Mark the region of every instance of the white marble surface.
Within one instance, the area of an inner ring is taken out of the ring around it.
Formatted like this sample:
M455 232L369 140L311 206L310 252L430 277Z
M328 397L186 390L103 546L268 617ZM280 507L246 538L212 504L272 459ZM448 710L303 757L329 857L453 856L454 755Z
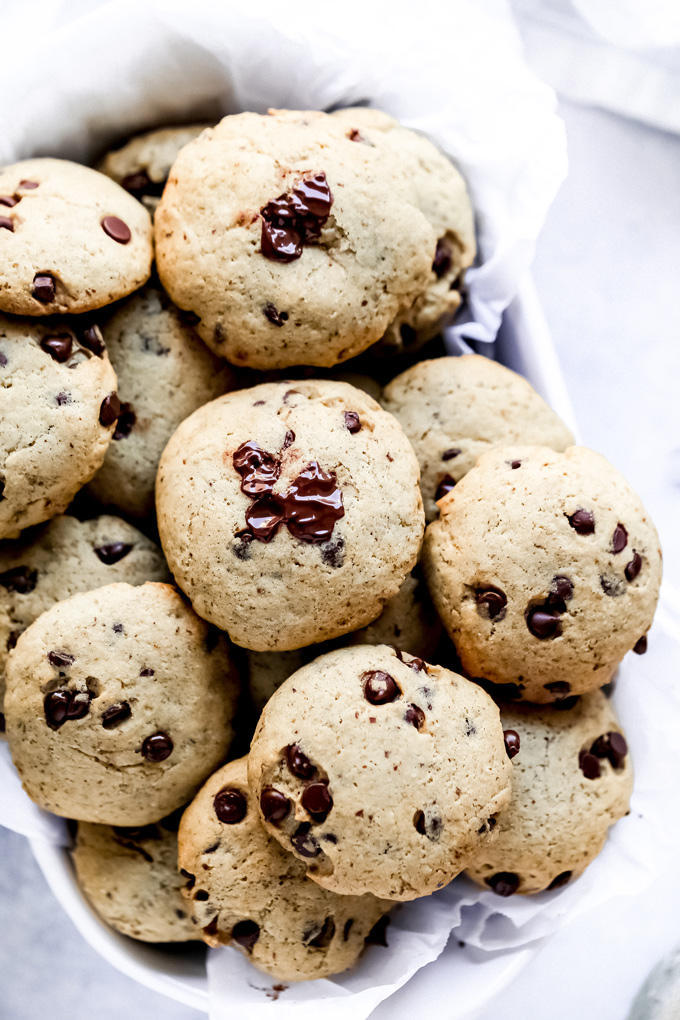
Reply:
M680 312L677 298L680 261L680 139L598 111L566 105L561 109L568 127L571 173L552 209L538 249L535 278L569 386L585 442L603 452L639 489L662 534L668 579L680 588ZM190 1020L198 1014L146 990L113 970L82 941L47 889L24 840L0 828L0 1017L21 1020L48 1015L54 1020L117 1020L122 1016ZM529 1017L564 1020L579 1016L624 1020L635 991L656 959L680 941L680 884L675 876L663 876L644 898L618 900L600 914L584 916L546 944L534 961L481 1020L525 1020Z

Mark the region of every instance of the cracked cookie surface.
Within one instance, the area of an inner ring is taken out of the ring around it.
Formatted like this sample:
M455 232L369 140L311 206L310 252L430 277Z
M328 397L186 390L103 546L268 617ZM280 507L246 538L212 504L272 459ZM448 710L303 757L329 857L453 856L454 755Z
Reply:
M267 831L306 864L309 878L340 894L373 894L396 900L408 900L431 893L449 883L487 843L494 841L497 816L509 803L511 766L505 750L498 708L482 689L454 673L383 645L348 648L326 654L294 673L266 704L252 742L248 765L249 781Z
M344 383L321 380L269 383L225 395L198 410L181 424L163 453L157 480L157 515L162 545L173 575L199 615L227 631L237 644L258 651L290 650L339 636L373 621L397 592L416 560L422 538L423 520L416 456L397 422L368 395Z
M256 967L285 981L310 980L341 972L355 964L375 923L391 908L392 903L370 896L338 896L306 878L306 867L267 833L261 824L255 799L247 784L247 758L229 762L209 779L183 815L179 832L179 863L184 875L184 892L199 936L211 946L232 945L240 949Z
M500 685L500 695L544 704L607 685L623 656L632 649L642 650L658 599L661 576L661 553L657 531L639 498L620 473L600 455L583 447L571 447L562 454L543 447L515 446L496 449L484 455L439 505L441 517L428 526L423 551L423 565L432 598L468 675Z
M79 593L47 610L21 635L8 660L5 711L8 742L26 793L42 808L62 816L106 824L130 826L154 823L187 802L200 784L225 758L233 735L232 725L238 686L225 637L196 616L174 587L154 582L136 586L118 582L91 592Z
M329 114L305 111L273 111L267 116L250 113L228 116L183 149L175 162L154 220L159 277L175 303L199 316L197 331L214 352L236 364L264 369L304 364L329 367L362 352L392 327L400 337L402 327L431 335L442 316L453 311L460 301L456 280L474 256L473 218L462 176L434 145L378 111L352 110Z

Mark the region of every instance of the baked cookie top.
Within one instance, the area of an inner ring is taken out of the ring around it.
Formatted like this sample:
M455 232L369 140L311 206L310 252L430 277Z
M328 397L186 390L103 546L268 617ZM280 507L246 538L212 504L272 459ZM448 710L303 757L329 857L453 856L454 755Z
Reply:
M290 676L265 706L252 741L248 765L249 781L267 831L307 865L307 874L324 887L342 894L372 894L407 901L433 892L451 881L495 835L496 818L509 802L511 767L504 745L498 709L485 691L454 673L383 645L346 648L322 656Z
M460 267L470 264L474 253L472 214L461 175L432 143L407 131L391 118L374 111L344 111L340 114L273 110L266 116L249 113L228 116L180 151L155 216L158 271L174 302L199 316L198 332L214 351L236 364L263 369L305 364L328 367L356 355L380 338L394 320L408 312L426 294L440 287L448 294ZM437 303L448 309L447 297Z
M149 277L153 255L152 225L148 212L123 189L104 175L84 166L59 159L39 158L13 164L0 169L0 311L21 315L41 316L94 310L125 296L141 286Z

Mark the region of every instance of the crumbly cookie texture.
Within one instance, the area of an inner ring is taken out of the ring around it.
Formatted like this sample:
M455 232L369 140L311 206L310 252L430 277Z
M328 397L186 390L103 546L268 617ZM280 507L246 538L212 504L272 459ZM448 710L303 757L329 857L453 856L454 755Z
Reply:
M612 704L601 691L585 694L572 708L562 711L552 706L518 705L501 707L501 717L512 759L512 801L498 821L498 839L480 852L466 872L472 879L504 896L535 893L563 886L580 875L602 850L610 827L627 813L634 780L631 759Z
M392 327L399 335L402 326L427 332L460 303L456 280L474 256L473 217L462 176L434 145L378 111L355 110L329 114L305 111L271 111L268 117L250 113L228 116L178 153L155 217L157 264L162 283L176 304L199 315L198 333L216 353L238 365L267 369L303 364L329 367L362 352Z
M421 572L417 569L406 578L398 592L386 605L382 613L375 621L337 641L285 652L247 652L249 688L252 702L259 714L272 695L290 675L317 656L333 649L335 645L376 644L389 644L413 656L428 660L433 656L441 634L441 624L429 597L426 586L419 576Z
M103 461L112 436L119 407L116 392L116 377L105 350L97 327L72 325L57 321L49 324L35 320L0 317L0 538L16 537L21 530L63 512L78 490L89 481Z
M427 528L422 559L431 595L467 674L500 685L500 695L543 704L607 685L622 658L631 648L642 652L658 599L661 576L661 553L657 532L637 494L603 456L582 447L571 447L562 454L543 447L516 446L496 449L482 456L476 465L440 503L440 517Z
M136 586L119 582L87 593L79 593L47 610L22 634L8 659L5 711L8 742L26 793L41 807L58 815L111 825L137 826L157 821L190 800L200 784L225 758L233 735L232 724L238 687L225 638L197 617L172 585L153 583Z
M372 894L396 900L411 900L447 885L495 836L496 819L510 800L511 765L506 753L498 709L481 688L441 667L429 665L384 645L347 648L323 655L288 678L265 706L252 742L248 766L249 781L267 831L307 865L307 874L322 886L342 894Z
M198 935L211 946L233 945L241 950L258 969L284 981L310 980L341 972L355 964L374 925L393 904L370 896L338 896L306 878L305 866L267 834L260 821L256 803L247 783L247 758L242 758L224 766L209 779L183 815L179 832L179 863L185 880L184 891Z
M71 854L79 885L96 912L110 925L123 934L145 942L186 942L197 938L181 892L184 881L177 868L177 819L171 817L158 823L141 827L112 827L82 822L78 824L76 840Z
M416 458L398 422L366 394L344 383L318 380L269 383L226 395L199 409L181 424L164 450L158 473L156 495L160 537L171 571L199 615L227 631L235 643L257 651L285 651L337 637L375 620L414 566L422 539L423 519Z
M113 506L132 516L141 518L153 515L155 479L162 451L178 425L196 409L236 385L233 373L226 363L212 354L196 335L191 325L158 286L148 285L116 310L104 326L107 349L118 379L118 392L122 410L103 464L90 484L90 492L103 504Z
M574 437L567 427L523 377L488 358L477 355L466 355L459 357L445 357L419 362L395 378L385 389L381 404L400 421L417 455L421 471L421 488L428 523L437 517L437 500L447 493L474 465L479 456L493 447L520 444L537 444L561 451L574 444Z
M0 230L0 311L21 315L39 316L92 311L127 295L142 285L150 275L153 252L152 224L148 212L122 188L107 177L89 168L63 160L42 158L27 160L0 169L0 215L5 229Z
M7 656L24 630L46 610L77 592L92 590L114 582L141 584L147 581L167 582L172 579L159 547L130 524L120 518L104 515L85 521L66 515L60 515L41 528L25 533L20 540L0 543L0 712L5 688L5 669Z
M108 153L97 166L97 170L109 177L140 201L153 216L172 166L181 148L200 135L209 124L196 124L184 126L159 129L136 135L121 147Z

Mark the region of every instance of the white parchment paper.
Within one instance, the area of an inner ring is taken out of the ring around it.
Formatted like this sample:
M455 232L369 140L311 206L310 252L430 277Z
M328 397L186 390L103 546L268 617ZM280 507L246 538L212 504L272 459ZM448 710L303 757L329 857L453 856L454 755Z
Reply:
M49 4L0 69L3 102L0 117L0 163L36 154L89 160L136 130L247 109L263 111L269 107L328 108L365 103L381 108L429 135L456 160L468 182L477 216L480 264L469 272L467 319L453 328L456 336L490 342L530 260L550 203L566 171L565 140L552 93L533 76L522 61L517 38L502 2L418 3L421 24L430 29L413 34L413 21L399 16L399 4L349 7L341 18L338 5L316 5L307 21L272 3L259 3L252 15L230 4L116 2L104 5L84 1ZM635 757L637 780L631 815L616 826L602 855L574 885L530 899L503 900L460 879L436 895L398 908L389 929L389 949L372 946L350 974L277 990L235 950L210 950L208 961L211 1020L269 1017L286 1020L318 1019L320 1006L328 1017L361 1020L417 970L440 955L450 933L482 949L512 948L539 938L581 912L621 892L636 892L651 879L675 846L665 812L674 770L667 767L667 718L680 710L665 663L672 652L670 631L656 627L648 657L626 665L617 700ZM0 749L0 822L25 834L66 846L66 826L29 804L3 745Z

